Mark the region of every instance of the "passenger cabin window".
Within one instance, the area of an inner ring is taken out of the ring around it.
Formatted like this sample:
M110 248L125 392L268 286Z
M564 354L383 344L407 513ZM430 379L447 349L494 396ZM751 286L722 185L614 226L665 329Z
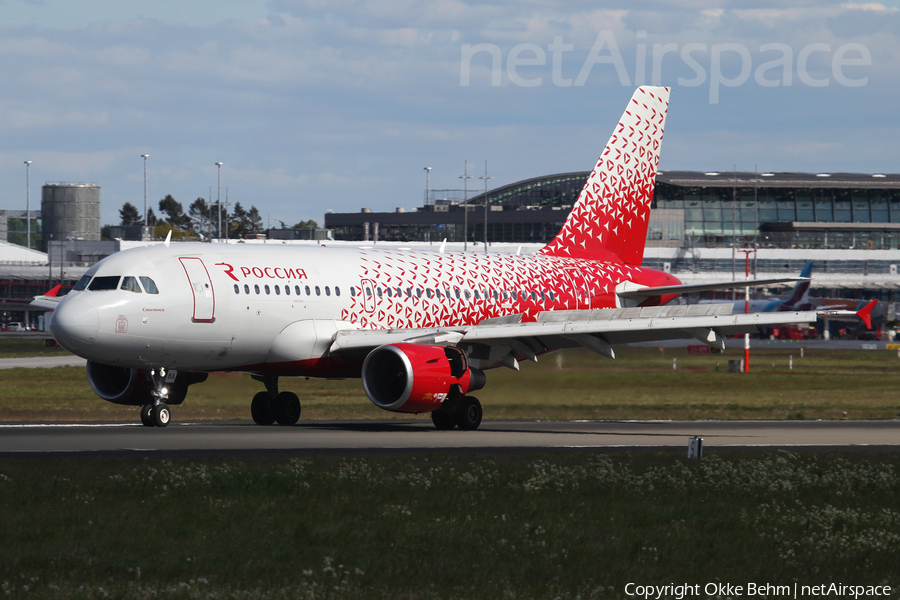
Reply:
M125 276L122 281L120 289L136 293L142 293L141 289L139 286L136 278L132 276Z
M295 291L295 295L300 296L301 294L299 285L295 285L294 289Z
M355 286L350 288L350 293L351 297L355 297L356 295L356 293Z
M250 291L249 285L245 284L244 287L244 293L249 295Z
M341 295L340 288L337 286L335 286L335 295L339 297Z
M260 293L260 289L258 284L255 284L254 286L254 290L257 295L261 294Z
M234 290L236 294L240 294L240 288L238 284L234 284Z
M88 287L89 291L102 291L117 290L120 278L120 276L102 276L93 278Z
M144 291L149 294L159 294L159 291L153 279L144 275L139 277L140 282L143 287Z
M270 295L270 288L268 284L267 284L264 286L265 292L268 295Z
M82 291L87 288L88 284L91 280L91 276L87 275L83 275L79 280L74 287L72 291Z
M330 296L331 294L330 288L329 286L325 286L324 288L326 296Z
M307 284L305 287L305 292L307 296L311 296L311 291L309 286Z
M317 296L321 296L321 291L319 286L315 286L315 292Z
M280 287L279 285L275 285L274 287L275 293L276 295L280 295Z
M285 295L290 295L290 286L288 285L286 285L284 289Z

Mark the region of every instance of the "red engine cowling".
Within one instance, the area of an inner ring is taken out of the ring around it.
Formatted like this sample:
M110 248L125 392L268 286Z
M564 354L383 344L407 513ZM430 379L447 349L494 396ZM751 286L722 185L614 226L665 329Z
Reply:
M367 396L377 406L389 411L411 413L431 412L439 408L448 395L456 391L462 394L482 388L485 383L485 376L481 370L469 367L465 352L458 348L399 343L381 346L368 354L362 368L362 383Z
M87 361L87 378L91 387L102 399L116 404L141 406L153 402L152 394L153 384L146 372L138 369L118 367ZM205 381L209 374L204 373L190 373L186 372L177 374L174 382L167 384L168 395L166 402L173 405L180 404L186 396L189 385Z

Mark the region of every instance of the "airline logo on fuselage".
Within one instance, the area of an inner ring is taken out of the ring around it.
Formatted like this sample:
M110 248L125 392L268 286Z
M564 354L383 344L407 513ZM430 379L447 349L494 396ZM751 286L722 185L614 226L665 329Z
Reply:
M235 267L227 263L214 263L218 266L222 266L225 274L235 281L254 278L259 279L279 279L283 280L300 279L307 279L308 277L303 269L288 268L284 267L260 266L245 266Z

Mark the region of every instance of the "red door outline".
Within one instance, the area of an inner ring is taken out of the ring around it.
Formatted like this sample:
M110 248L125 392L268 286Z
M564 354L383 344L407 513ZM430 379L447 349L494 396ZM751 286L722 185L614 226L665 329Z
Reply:
M179 257L187 278L193 295L193 309L192 322L213 322L215 318L215 298L214 289L208 271L200 258L192 257Z

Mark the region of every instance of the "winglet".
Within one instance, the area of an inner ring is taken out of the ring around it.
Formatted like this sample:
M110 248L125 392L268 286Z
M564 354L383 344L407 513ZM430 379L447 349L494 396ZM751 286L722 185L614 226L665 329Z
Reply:
M871 311L878 301L878 299L874 300L858 311L857 310L856 314L863 322L866 326L867 330L872 328L871 317Z
M445 249L447 240L447 238L444 238L439 250L438 251L439 253L443 253Z
M44 294L44 296L55 297L56 297L59 292L61 289L62 285L58 284Z
M172 230L170 229L168 232L165 240L164 243L166 247L169 247L170 242L172 234Z

